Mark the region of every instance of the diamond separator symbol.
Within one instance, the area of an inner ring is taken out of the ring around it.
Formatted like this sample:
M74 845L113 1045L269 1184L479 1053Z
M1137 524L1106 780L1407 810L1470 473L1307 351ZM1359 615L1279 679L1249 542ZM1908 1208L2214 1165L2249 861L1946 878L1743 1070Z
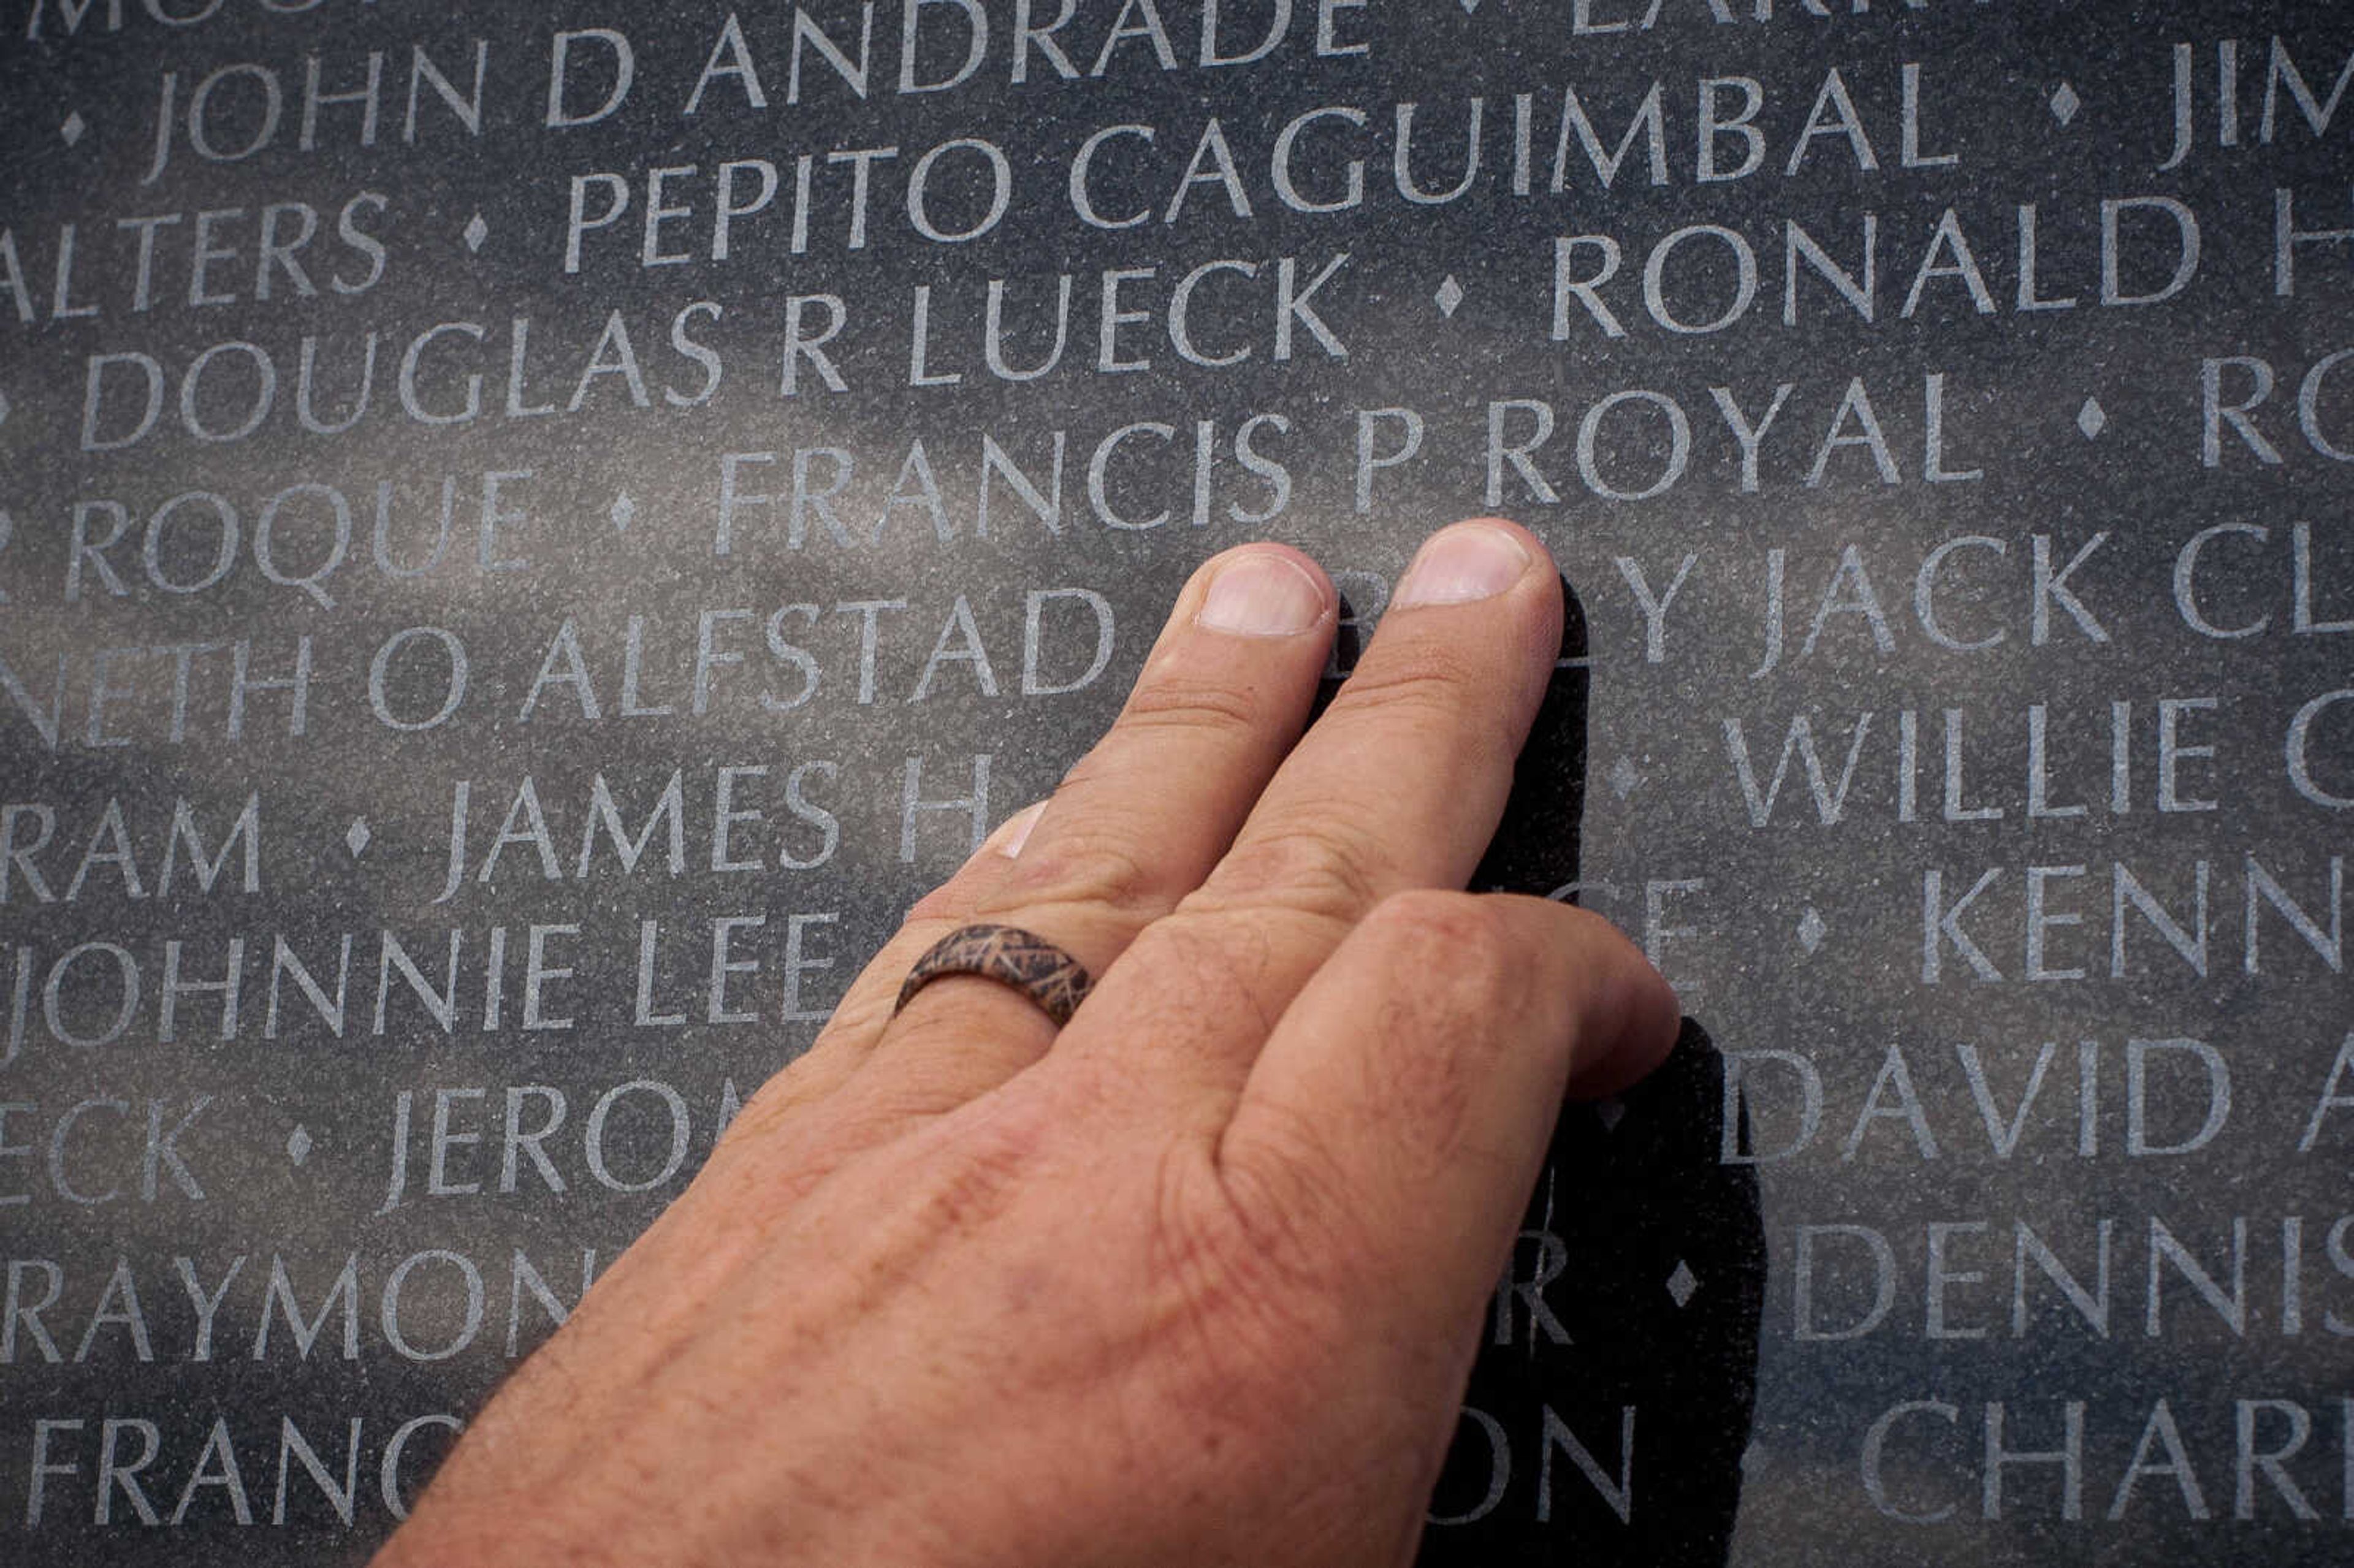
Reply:
M1463 301L1466 292L1454 275L1450 273L1443 281L1432 297L1443 318L1451 318Z
M2108 424L2108 418L2096 397L2088 397L2081 408L2075 421L2082 434L2088 440L2096 439Z
M1684 1308L1698 1288L1699 1281L1686 1262L1681 1260L1666 1283L1666 1287L1679 1309Z
M2070 84L2064 81L2050 96L2049 104L2052 113L2063 128L2071 123L2082 106L2082 100Z
M373 837L371 829L364 817L355 817L345 837L345 841L351 854L356 859L366 849Z
M481 214L477 212L469 220L462 231L462 238L470 252L478 254L488 237L488 227Z

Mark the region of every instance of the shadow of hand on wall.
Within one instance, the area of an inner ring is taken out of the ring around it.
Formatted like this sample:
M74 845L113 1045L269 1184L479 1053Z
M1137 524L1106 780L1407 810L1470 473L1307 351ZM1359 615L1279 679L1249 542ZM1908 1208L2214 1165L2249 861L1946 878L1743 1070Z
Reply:
M1566 1106L1504 1278L1494 1298L1458 1432L1433 1501L1418 1562L1424 1565L1624 1564L1657 1568L1715 1568L1728 1561L1753 1412L1766 1258L1754 1167L1720 1165L1723 1063L1702 1026L1688 1018L1672 1055L1649 1079L1614 1102Z
M1491 1310L1454 1445L1434 1497L1418 1561L1428 1568L1567 1563L1715 1568L1728 1561L1753 1414L1766 1255L1755 1167L1720 1163L1725 1117L1723 1061L1702 1027L1689 1018L1670 1058L1645 1082L1613 1101L1565 1107ZM1566 582L1563 659L1517 768L1513 793L1473 887L1573 898L1580 877L1580 831L1587 775L1589 686L1585 617ZM1346 620L1335 670L1354 664L1354 629Z

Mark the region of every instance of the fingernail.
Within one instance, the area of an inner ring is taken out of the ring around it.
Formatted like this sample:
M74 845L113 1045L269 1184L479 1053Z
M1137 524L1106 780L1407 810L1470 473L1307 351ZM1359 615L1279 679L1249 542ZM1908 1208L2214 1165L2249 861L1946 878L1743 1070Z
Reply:
M1517 583L1532 561L1528 551L1514 535L1490 524L1468 522L1443 530L1425 544L1401 583L1393 602L1396 608L1470 602L1492 597Z
M1248 636L1290 636L1311 630L1321 619L1327 607L1323 588L1306 568L1286 555L1269 550L1244 552L1226 562L1214 576L1194 623L1204 628Z
M997 852L1007 858L1017 858L1048 803L1040 801L1017 813L1001 827Z

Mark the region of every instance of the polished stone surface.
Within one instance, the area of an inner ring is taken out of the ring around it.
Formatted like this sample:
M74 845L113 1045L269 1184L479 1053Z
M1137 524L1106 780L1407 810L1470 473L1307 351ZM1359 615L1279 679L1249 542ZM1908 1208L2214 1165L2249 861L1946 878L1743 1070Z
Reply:
M787 7L472 7L395 0L4 0L0 16L0 1560L83 1563L361 1561L502 1374L687 1180L743 1096L802 1047L861 959L987 827L1044 793L1111 715L1177 585L1227 544L1283 537L1331 567L1366 627L1428 526L1497 510L1543 534L1578 596L1554 699L1483 885L1580 897L1647 944L1697 1022L1668 1072L1619 1102L1570 1109L1495 1309L1426 1562L2327 1563L2354 1553L2354 1057L2346 1036L2341 814L2353 804L2354 24L2333 5L1821 0L885 0Z

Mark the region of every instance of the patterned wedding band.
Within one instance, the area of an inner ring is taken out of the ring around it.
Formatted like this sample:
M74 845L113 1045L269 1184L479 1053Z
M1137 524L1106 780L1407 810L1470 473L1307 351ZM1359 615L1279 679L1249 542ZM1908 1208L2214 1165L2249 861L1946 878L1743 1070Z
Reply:
M898 995L894 1015L930 981L950 975L968 974L991 980L1018 991L1045 1012L1057 1027L1066 1024L1091 989L1092 980L1087 969L1068 952L1038 935L1015 927L992 924L973 924L957 928L927 950L911 969Z

